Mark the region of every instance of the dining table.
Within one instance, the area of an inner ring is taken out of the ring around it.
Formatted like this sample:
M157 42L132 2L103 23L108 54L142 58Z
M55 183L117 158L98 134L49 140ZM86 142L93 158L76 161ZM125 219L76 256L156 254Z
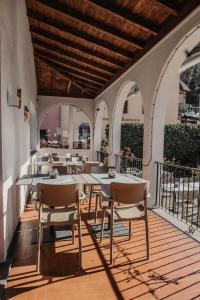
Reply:
M110 185L112 182L129 183L136 183L145 182L149 186L149 181L145 180L146 179L139 178L131 174L126 174L116 173L116 176L114 178L110 178L107 173L101 174L92 173L90 174L80 173L82 174L59 175L55 178L51 178L47 175L38 174L32 175L28 175L24 176L17 181L16 185L30 185L33 191L37 192L37 184L41 183L52 184L72 184L74 183L79 185L80 192L84 190L83 185L100 185L103 191L108 195L110 195ZM94 233L98 236L100 228L100 224L91 224L91 228ZM128 231L124 227L122 223L121 225L123 226L118 228L118 232L120 232L120 235L128 235ZM65 232L57 232L53 235L58 235L58 239L62 239L62 237L66 235ZM51 235L49 234L45 241L53 241ZM32 238L33 242L36 242L36 233L34 238ZM109 220L108 223L108 228L105 230L109 231ZM120 224L116 225L120 227ZM109 236L109 234L106 235ZM37 196L36 199L37 201Z

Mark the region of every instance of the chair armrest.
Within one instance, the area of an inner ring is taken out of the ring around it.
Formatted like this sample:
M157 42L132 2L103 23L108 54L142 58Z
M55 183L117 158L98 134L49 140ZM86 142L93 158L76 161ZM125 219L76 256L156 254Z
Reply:
M107 194L103 191L100 192L100 193L102 200L106 200L109 201L107 200L111 201L112 200L112 196Z

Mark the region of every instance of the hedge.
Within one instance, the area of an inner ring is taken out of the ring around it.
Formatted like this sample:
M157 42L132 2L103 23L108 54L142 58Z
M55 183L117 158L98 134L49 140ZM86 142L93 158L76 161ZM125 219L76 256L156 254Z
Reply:
M173 162L177 164L190 166L195 167L200 164L200 124L195 125L181 124L176 124L174 125L165 125L164 148L164 156L167 161ZM143 134L144 128L143 124L137 124L122 124L121 129L121 147L122 151L125 147L130 147L135 156L139 158L143 158Z

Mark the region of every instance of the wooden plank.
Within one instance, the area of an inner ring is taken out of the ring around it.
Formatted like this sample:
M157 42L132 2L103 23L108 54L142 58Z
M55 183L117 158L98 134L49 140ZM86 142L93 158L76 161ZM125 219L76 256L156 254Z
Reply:
M103 86L106 82L106 80L102 80L98 79L97 81L97 79L93 77L83 73L75 69L70 68L65 65L66 66L64 66L58 62L53 61L52 58L48 57L47 56L47 55L40 54L39 52L35 51L35 55L38 57L42 57L44 58L51 63L52 62L57 68L58 69L62 70L62 72L67 72L69 74L83 78L88 81L90 81L96 84L96 85Z
M68 81L67 90L67 95L71 94L70 93L71 86L72 82L71 80Z
M54 19L50 17L42 15L41 13L28 9L27 12L28 17L30 17L38 21L46 24L56 28L64 32L69 33L75 36L83 39L88 41L88 42L104 48L109 50L115 53L120 53L118 54L122 55L127 58L132 58L134 54L134 51L132 52L124 49L116 45L109 41L106 41L100 38L95 37L86 32L80 31L75 28Z
M107 82L109 83L104 86L104 88L100 89L97 94L96 97L99 95L110 85L125 72L133 65L138 61L152 48L160 41L187 16L197 7L199 6L199 0L189 0L191 1L184 6L184 7L178 15L177 17L169 18L168 18L161 30L159 34L151 38L147 43L144 49L136 53L134 57L125 67L121 68L117 74L113 77L111 81Z
M59 73L60 75L68 80L72 80L75 86L77 86L80 90L84 90L85 93L90 95L94 96L94 94L81 86L81 85L73 81L73 78L68 74L66 74L61 71L57 70L57 69L54 65L54 64L49 62L45 59L41 57L35 56L35 57L43 62L49 66L55 71Z
M55 54L53 54L46 51L49 49L46 45L45 50L44 50L36 48L35 49L36 52L47 57L48 58L55 60L64 64L70 67L72 67L87 73L90 74L91 74L98 78L105 80L108 80L112 77L103 75L97 71L96 70L85 67L75 62L67 60L67 56L64 57L66 58L63 58L57 55L55 51ZM37 42L33 44L36 44L37 46Z
M92 17L85 14L83 14L77 10L76 10L71 7L67 6L67 4L59 2L57 2L54 0L37 0L37 2L39 2L45 5L49 8L65 14L65 15L70 16L76 19L80 22L83 22L99 30L103 31L123 40L127 42L132 44L136 49L140 49L144 48L144 41L137 38L133 36L121 31L117 28L107 24L99 21Z
M94 58L98 58L105 61L118 67L123 67L124 65L124 61L121 61L120 58L116 59L112 56L110 56L97 50L94 50L90 48L86 47L80 43L78 43L66 38L67 37L62 37L49 31L43 29L43 28L32 25L30 25L30 31L48 39L62 44L63 45L67 46L80 51L81 52L86 53ZM103 69L111 73L112 73L112 67L107 67L106 65L91 61L92 62L88 61L88 63L86 57L78 56L87 63L95 66L101 69ZM74 54L68 51L68 56L72 55ZM114 67L114 70L116 70L116 67Z
M96 4L101 7L107 10L132 22L143 29L147 31L149 31L153 34L157 34L159 31L159 26L151 21L151 20L143 18L138 15L133 13L133 12L128 9L117 4L116 1L100 0L90 0L91 2Z

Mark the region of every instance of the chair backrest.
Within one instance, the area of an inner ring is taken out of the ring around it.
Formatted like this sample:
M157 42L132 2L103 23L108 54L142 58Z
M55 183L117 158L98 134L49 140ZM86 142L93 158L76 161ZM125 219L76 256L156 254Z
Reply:
M59 174L60 175L64 175L68 174L67 169L67 167L63 165L56 165L58 166L53 166L53 169L57 169Z
M109 169L109 167L104 165L99 165L97 166L92 166L90 172L92 173L99 174L108 173Z
M49 172L51 168L51 166L41 166L40 174L44 174L44 175L49 173Z
M137 183L122 183L112 182L111 185L111 193L114 201L124 204L135 204L143 201L146 200L146 193L147 185L145 182Z
M84 173L89 174L87 173L91 173L91 168L97 166L99 166L100 163L98 162L85 162L83 165L83 169Z
M52 159L53 157L53 161L59 161L59 157L57 156L53 156Z
M50 206L59 207L65 206L66 207L72 204L73 204L77 203L78 199L78 186L75 184L43 184L39 183L37 186L38 190L39 198L42 204L45 204Z
M49 157L47 156L43 156L42 158L41 156L41 161L45 161L45 162L49 160Z
M52 157L58 156L58 153L55 153L53 152L51 153Z
M76 162L80 160L79 156L72 156L71 159L72 162Z

